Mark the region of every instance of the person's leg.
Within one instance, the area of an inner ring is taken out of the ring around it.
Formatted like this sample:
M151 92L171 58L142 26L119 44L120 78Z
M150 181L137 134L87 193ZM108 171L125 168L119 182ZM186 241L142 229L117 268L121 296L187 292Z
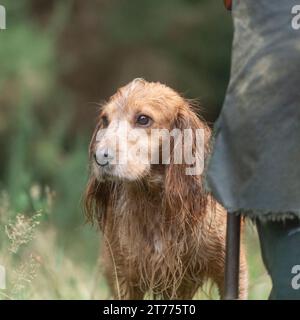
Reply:
M298 273L300 269L300 220L296 218L294 219L288 219L284 221L269 221L265 222L260 220L257 221L257 226L260 242L263 260L269 274L272 280L273 286L269 299L300 299L300 281ZM294 267L298 265L299 267Z

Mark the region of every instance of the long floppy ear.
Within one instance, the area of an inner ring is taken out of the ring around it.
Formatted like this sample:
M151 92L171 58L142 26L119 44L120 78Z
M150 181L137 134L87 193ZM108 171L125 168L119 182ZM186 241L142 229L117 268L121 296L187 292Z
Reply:
M104 184L104 182L98 182L95 177L91 176L87 184L85 193L84 198L84 204L85 214L88 222L94 224L95 220L98 222L101 228L104 228L105 223L106 219L106 214L108 206L109 200L109 195L108 188Z
M107 212L111 199L111 195L113 192L114 187L112 182L106 181L102 181L96 178L95 174L93 172L93 161L94 147L98 130L100 129L97 127L94 132L89 146L90 176L87 184L84 196L84 205L85 215L88 222L94 223L96 219L101 229L104 229L105 225Z
M186 163L184 154L184 146L182 151L183 156L183 160L182 164L178 164L174 163L174 145L172 154L171 152L170 163L166 169L165 186L165 195L168 207L178 209L179 217L181 220L188 216L193 219L197 219L201 213L204 213L207 205L208 197L208 193L205 191L203 179L203 173L192 175L188 175L186 169L192 166ZM202 158L197 160L204 164L208 151L208 143L210 135L210 128L204 123L206 122L200 120L189 104L186 102L180 109L175 120L174 128L180 129L183 135L184 129L191 129L191 140L193 156ZM204 134L204 139L202 147L202 153L199 154L196 142L196 129L202 129L203 131L199 130ZM183 145L186 143L183 138Z

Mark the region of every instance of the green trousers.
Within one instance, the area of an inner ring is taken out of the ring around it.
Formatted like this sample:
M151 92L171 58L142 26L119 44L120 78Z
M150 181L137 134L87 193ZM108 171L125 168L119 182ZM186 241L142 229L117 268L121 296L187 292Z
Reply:
M300 299L300 219L297 218L293 219L288 219L284 221L257 221L257 226L260 242L263 260L269 274L272 280L273 287L269 299L275 299L279 300L290 299Z

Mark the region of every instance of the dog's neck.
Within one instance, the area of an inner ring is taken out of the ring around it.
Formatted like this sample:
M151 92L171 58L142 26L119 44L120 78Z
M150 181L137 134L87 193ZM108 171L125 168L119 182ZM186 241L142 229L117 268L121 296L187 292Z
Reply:
M127 181L122 183L125 191L130 195L128 199L134 199L138 202L138 199L147 199L153 201L157 200L161 202L162 198L162 195L164 191L164 182L165 178L163 174L152 174L140 180L136 181Z

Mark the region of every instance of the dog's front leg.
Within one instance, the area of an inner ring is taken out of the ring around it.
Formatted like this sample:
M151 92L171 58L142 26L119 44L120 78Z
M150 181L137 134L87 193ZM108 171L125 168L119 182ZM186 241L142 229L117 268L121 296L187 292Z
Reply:
M114 248L116 250L112 250L112 246L108 246L106 243L102 250L102 258L104 269L104 274L111 292L113 299L120 300L138 300L143 299L145 293L137 284L139 283L138 278L138 271L131 268L126 264L126 259L118 249L116 245Z

